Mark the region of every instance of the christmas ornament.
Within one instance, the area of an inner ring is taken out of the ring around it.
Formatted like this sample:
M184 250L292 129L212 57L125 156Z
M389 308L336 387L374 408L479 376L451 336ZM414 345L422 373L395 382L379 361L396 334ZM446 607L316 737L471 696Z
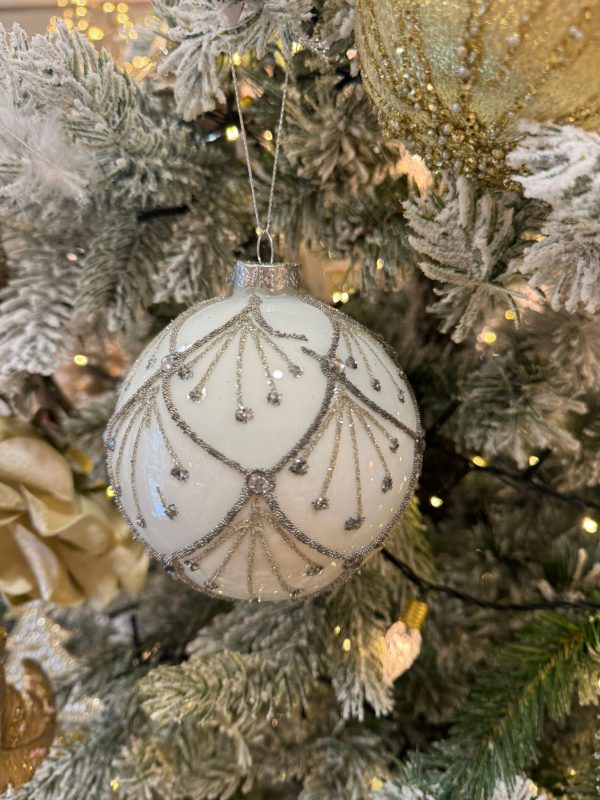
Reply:
M19 691L13 686L7 683L2 662L7 640L7 631L0 627L0 792L4 792L9 786L19 787L29 780L45 756L55 736L55 714L52 689L47 678L38 663L28 659L23 661L24 685L23 691Z
M9 603L17 604L39 598L65 606L76 606L88 600L104 606L123 588L135 594L143 585L149 561L142 548L129 540L126 527L103 493L98 499L89 494L80 494L75 491L70 463L29 425L11 417L0 417L0 501L3 512L0 518L0 590Z
M230 52L231 70L258 234L256 263L238 262L234 267L232 295L204 302L183 313L158 336L134 366L124 386L106 434L108 467L119 507L135 533L174 576L207 593L248 600L286 600L314 595L342 581L382 544L409 499L418 472L423 440L411 387L389 351L357 322L310 297L299 296L302 286L298 265L273 263L273 242L269 231L287 86L286 72L276 140L266 225L261 227L233 59ZM270 264L261 263L261 240L271 244Z
M364 82L387 134L405 140L413 154L421 154L431 170L451 170L496 186L513 187L505 157L519 139L518 123L524 119L569 123L597 131L600 126L600 102L594 76L600 73L600 2L596 0L521 0L510 5L500 0L476 4L459 0L433 0L424 4L411 0L357 0L357 41Z
M391 626L384 637L385 651L383 659L383 682L386 686L392 684L398 677L409 669L420 654L421 644L421 635L420 630L426 618L428 611L428 607L426 603L412 598L402 618Z
M232 295L203 303L185 312L157 337L131 370L106 434L109 468L118 503L136 535L178 577L208 592L235 598L281 600L315 594L342 580L382 543L410 497L420 462L422 435L412 390L390 352L356 321L310 297L300 296L301 280L297 265L237 263Z

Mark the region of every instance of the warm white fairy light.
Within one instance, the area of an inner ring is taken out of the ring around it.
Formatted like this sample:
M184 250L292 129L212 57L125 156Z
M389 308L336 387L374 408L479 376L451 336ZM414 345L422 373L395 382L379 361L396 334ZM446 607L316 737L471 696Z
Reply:
M422 640L420 631L428 613L428 606L424 601L412 599L402 617L390 627L384 637L383 674L383 682L385 686L389 686L401 675L409 669L420 654Z
M586 516L582 519L581 526L584 531L589 534L593 534L597 533L599 526L598 522L593 517Z
M56 0L58 8L62 10L62 21L69 31L75 29L84 35L90 42L95 43L108 41L110 48L110 43L130 41L138 38L138 33L129 14L129 5L124 2L115 3L109 0ZM123 67L128 73L147 68L150 58L146 63L139 67L129 62L123 63ZM61 16L51 16L47 28L49 33L56 32ZM117 49L124 45L120 44Z
M484 328L479 335L478 339L486 345L490 345L495 343L497 339L497 334L492 330L488 328Z

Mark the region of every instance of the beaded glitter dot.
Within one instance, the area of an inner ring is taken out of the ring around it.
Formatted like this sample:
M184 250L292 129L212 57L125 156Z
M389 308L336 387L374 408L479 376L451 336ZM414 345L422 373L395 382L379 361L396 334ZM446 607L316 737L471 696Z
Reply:
M282 400L282 394L272 389L267 395L267 402L272 405L280 405Z
M321 496L312 501L312 505L314 509L318 511L325 510L329 508L329 501L327 497Z
M363 524L366 519L362 516L357 516L355 517L351 517L346 520L344 526L346 530L355 530L360 528Z
M299 457L294 459L290 468L291 472L297 475L305 475L308 471L309 466L307 460L301 457Z
M236 408L235 415L235 419L240 422L246 423L253 419L254 415L253 410L245 406L241 405Z
M180 482L184 482L188 479L189 475L189 471L180 466L176 465L171 470L170 474L174 477Z
M196 387L188 393L187 398L193 402L197 403L206 397L207 393L206 387L200 388Z

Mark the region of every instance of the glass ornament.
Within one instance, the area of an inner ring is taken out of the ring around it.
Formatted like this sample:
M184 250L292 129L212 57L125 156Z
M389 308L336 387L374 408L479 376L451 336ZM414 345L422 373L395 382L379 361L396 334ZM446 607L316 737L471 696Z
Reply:
M203 302L184 312L157 336L132 367L105 435L109 473L118 505L134 533L173 576L208 594L236 599L281 601L312 596L341 583L383 544L411 496L420 467L423 437L413 393L391 350L352 318L302 293L302 282L297 264L236 263L231 295Z

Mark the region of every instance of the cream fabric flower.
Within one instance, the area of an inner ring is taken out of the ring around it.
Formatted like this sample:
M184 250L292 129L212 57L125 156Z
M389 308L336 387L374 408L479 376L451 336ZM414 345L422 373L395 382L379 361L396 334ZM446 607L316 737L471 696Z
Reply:
M39 598L70 607L89 601L100 607L105 606L122 588L135 595L142 587L148 570L148 559L141 545L132 541L121 517L103 493L81 494L75 491L71 467L65 457L39 436L31 426L14 418L4 417L0 419L0 589L10 603L16 604Z

